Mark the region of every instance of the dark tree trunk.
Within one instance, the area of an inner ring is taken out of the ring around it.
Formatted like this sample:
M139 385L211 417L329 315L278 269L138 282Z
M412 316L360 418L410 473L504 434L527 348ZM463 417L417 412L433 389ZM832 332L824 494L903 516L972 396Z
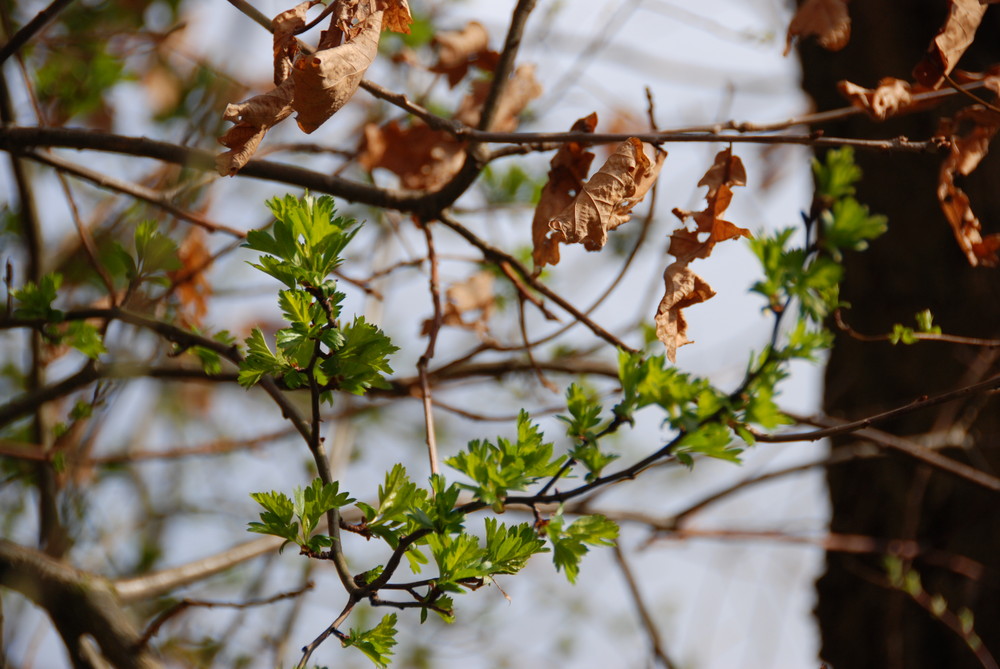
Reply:
M980 337L1000 337L1000 269L970 268L952 235L934 194L942 156L863 152L856 155L864 173L857 199L889 218L889 232L866 252L848 256L842 299L852 304L844 319L863 333L889 333L894 323L913 324L914 313L929 307L945 332ZM991 652L1000 658L1000 495L895 454L831 467L827 474L833 511L831 531L883 539L913 539L922 551L908 566L920 574L926 592L943 595L953 613L966 606L974 612L975 629ZM933 669L983 666L965 641L904 594L885 587L886 573L882 556L828 552L826 572L817 583L822 658L837 669ZM825 410L832 415L859 418L996 374L997 352L929 341L910 346L858 342L840 333L826 373ZM804 88L821 110L845 105L834 87L843 78L871 88L886 75L907 79L947 14L946 0L856 0L849 5L854 27L849 46L839 53L827 53L811 42L802 45ZM1000 413L995 399L978 397L901 418L880 428L930 444L947 444L944 454L1000 476ZM858 137L931 137L939 117L970 101L957 100L949 106L878 124L860 116L821 127L827 135ZM999 148L962 184L988 232L1000 232L1000 152ZM1000 8L991 8L961 66L975 71L1000 61ZM980 574L959 556L983 565Z

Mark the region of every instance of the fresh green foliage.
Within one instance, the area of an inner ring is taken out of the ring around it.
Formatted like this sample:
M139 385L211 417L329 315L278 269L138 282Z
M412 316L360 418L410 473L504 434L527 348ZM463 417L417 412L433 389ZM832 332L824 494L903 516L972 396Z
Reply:
M521 410L517 425L517 438L514 442L501 437L496 444L483 440L475 440L469 443L468 449L447 460L447 464L463 473L474 481L476 485L462 485L472 491L478 499L501 511L508 491L524 491L527 487L543 478L551 477L557 474L566 456L553 457L553 444L543 442L543 436L537 425L532 422L527 412Z
M397 618L396 614L388 614L382 618L381 622L374 628L366 631L360 631L352 628L349 635L342 639L342 646L347 647L355 647L362 651L377 667L384 669L388 666L390 661L389 657L393 654L392 649L396 644L395 635Z
M52 303L56 300L58 290L62 283L62 276L56 272L41 277L38 283L28 282L23 287L10 291L15 304L13 316L18 318L35 319L41 319L51 322L60 322L64 316L63 312L52 307Z
M160 232L155 221L148 220L137 225L134 235L134 255L125 250L121 245L116 244L114 248L114 258L122 269L127 280L133 285L145 282L160 284L168 283L164 273L178 269L182 266L178 256L178 247L174 240Z
M564 571L568 581L574 584L579 573L579 565L582 558L589 550L588 546L613 546L618 535L618 528L615 523L600 515L582 516L568 526L561 510L546 524L546 534L552 545L553 559L556 569Z
M270 200L268 205L276 219L270 231L256 230L248 233L246 247L264 253L253 266L284 284L287 289L279 291L279 305L289 326L276 332L275 349L271 349L262 331L255 328L246 341L247 354L240 368L239 383L248 389L267 375L280 379L286 388L320 387L322 399L332 403L332 389L361 395L371 387L386 387L383 375L393 372L387 360L398 348L375 326L358 317L345 327L340 324L341 303L346 298L330 275L342 262L341 254L359 228L357 222L336 216L333 199L327 196L297 198L290 195Z
M855 192L854 184L862 177L862 170L855 164L852 146L829 150L822 161L814 158L812 162L812 169L816 186L816 192L818 196L835 200L853 196Z
M316 554L324 547L330 546L332 540L324 535L312 535L323 515L333 509L341 508L355 501L346 493L339 492L339 483L335 482L325 485L317 478L306 489L298 488L294 491L292 500L286 495L277 491L252 493L251 497L265 509L260 515L261 522L250 522L248 530L252 532L279 536Z
M933 315L930 310L926 309L915 314L916 328L908 327L898 323L894 325L893 331L889 336L890 343L895 344L903 343L908 345L916 343L920 339L918 334L930 334L939 335L942 331L940 327L933 324Z
M605 467L620 456L616 454L602 452L599 443L599 433L596 429L601 423L602 406L580 386L572 383L566 392L569 415L557 417L567 423L567 434L575 443L569 454L571 458L583 465L587 470L586 480L591 481L597 479Z

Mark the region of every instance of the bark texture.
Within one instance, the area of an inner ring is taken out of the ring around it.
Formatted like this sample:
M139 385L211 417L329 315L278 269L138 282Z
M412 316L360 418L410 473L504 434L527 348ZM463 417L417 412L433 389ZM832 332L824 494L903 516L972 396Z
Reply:
M889 333L894 323L912 324L914 313L929 307L946 333L985 337L1000 337L1000 269L969 268L953 237L934 195L942 156L868 153L856 154L865 175L858 189L858 200L889 218L889 232L864 253L848 256L842 298L852 305L845 318L860 333ZM908 565L919 573L927 593L944 595L952 612L966 606L975 613L975 629L995 655L1000 656L1000 496L897 455L834 466L828 472L834 532L866 535L880 539L917 539L923 550ZM881 557L828 553L826 573L816 583L823 659L836 669L909 669L983 666L967 644L903 593L884 588L885 570ZM998 353L965 346L927 342L911 346L859 342L840 334L828 366L825 383L825 410L833 415L854 419L996 374ZM872 88L886 75L907 79L947 14L946 0L863 0L849 4L854 30L849 45L839 53L827 53L811 42L802 45L803 87L821 110L845 105L834 87L841 78ZM947 447L944 453L995 475L1000 473L1000 413L995 399L979 397L881 425L887 431ZM860 117L821 127L830 135L882 138L904 135L915 140L932 136L939 116L951 114L959 103L879 124ZM962 184L988 233L1000 231L1000 155L992 155ZM990 9L960 67L974 71L1000 61L1000 7ZM980 573L962 557L982 565Z

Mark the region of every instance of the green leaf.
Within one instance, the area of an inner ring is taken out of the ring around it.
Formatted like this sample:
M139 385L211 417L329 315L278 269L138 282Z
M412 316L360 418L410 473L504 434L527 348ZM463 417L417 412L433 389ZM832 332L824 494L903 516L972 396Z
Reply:
M486 537L485 556L482 568L489 574L513 574L521 570L531 556L543 552L548 552L544 541L529 523L524 523L514 526L508 526L500 523L494 518L487 517L485 521Z
M64 338L69 345L92 359L96 359L102 354L107 352L100 333L96 326L84 321L73 321L67 324Z
M293 508L295 513L301 520L302 539L308 540L322 516L332 509L343 507L355 501L346 493L339 492L339 482L335 481L324 485L320 479L316 478L306 489L296 488L293 495Z
M343 647L355 647L362 651L379 669L385 669L390 661L389 657L393 654L392 649L396 644L396 631L395 626L397 618L396 614L388 614L382 618L381 622L374 628L366 631L360 631L352 628L347 638L342 640Z
M62 311L52 308L52 303L56 299L58 290L62 283L62 275L57 273L51 273L42 276L37 284L33 282L28 282L21 288L12 290L11 295L16 305L12 315L17 318L36 319L41 319L51 322L61 322L64 315Z
M477 498L497 509L502 508L503 500L510 491L523 491L528 486L543 478L554 476L559 471L566 455L553 459L553 444L543 442L543 435L537 426L531 422L529 415L523 410L519 413L517 441L513 442L499 437L496 445L486 441L477 440L470 442L466 450L447 460L447 464L471 478L477 485L463 485L467 489L472 490Z
M742 461L739 457L743 450L740 446L733 446L733 437L729 427L721 422L713 421L707 422L685 435L674 449L674 453L686 464L690 464L690 457L681 459L682 455L697 453L738 464Z
M275 376L279 376L290 369L284 357L280 352L276 354L271 351L260 329L254 328L246 340L247 354L240 366L238 381L240 385L246 388L253 387L266 373Z
M137 272L138 278L145 278L160 272L176 270L182 266L178 256L178 248L176 242L159 232L155 221L147 220L137 226L134 237L137 264L138 268Z
M840 249L861 250L867 248L868 241L876 238L887 232L887 217L880 215L873 215L853 197L845 197L835 201L831 209L825 210L819 218L823 228L822 245L839 260Z
M383 377L384 374L391 374L393 370L388 363L389 356L399 350L379 328L366 322L364 317L356 317L352 324L341 330L342 342L321 365L322 371L330 378L330 382L338 389L358 395L364 394L370 387L387 388L388 384Z
M569 582L575 583L579 570L579 565L582 558L589 550L588 546L613 546L618 535L618 525L601 515L591 515L581 517L568 526L565 526L565 518L561 511L551 518L546 526L547 535L552 545L553 553L553 561L557 570L564 571Z
M862 170L855 164L852 146L827 151L822 162L818 159L814 158L812 162L812 168L816 183L816 190L819 195L834 200L853 195L854 191L854 184L862 177Z
M423 506L428 493L409 480L405 469L402 465L397 463L386 475L384 484L379 486L378 497L379 504L373 520L368 524L373 525L388 523L401 523L407 520L406 514L413 509Z
M931 334L941 334L942 331L940 327L933 324L933 314L929 309L925 309L915 315L915 319L917 326L917 332Z
M291 522L294 515L293 501L284 494L276 491L252 493L251 497L266 510L260 514L261 522L250 522L247 531L278 536L295 543L298 538L298 523Z
M481 578L488 575L484 560L486 553L479 545L479 539L472 534L460 533L458 534L431 534L425 537L439 571L439 576L436 582L436 586L446 591L461 592L460 580Z

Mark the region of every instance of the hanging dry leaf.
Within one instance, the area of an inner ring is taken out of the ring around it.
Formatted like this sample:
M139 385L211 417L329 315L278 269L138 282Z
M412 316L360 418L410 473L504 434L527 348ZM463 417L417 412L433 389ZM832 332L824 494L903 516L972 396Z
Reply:
M318 51L312 55L299 58L293 66L291 78L294 83L293 107L297 114L296 120L301 130L308 134L313 132L345 104L355 93L367 69L373 61L377 53L383 14L376 11L365 20L356 36L339 46Z
M547 181L543 187L536 207L532 224L533 260L536 268L540 268L547 264L555 265L561 260L558 247L559 241L553 234L548 222L569 205L581 190L595 155L585 149L585 144L577 142L568 142L562 145L550 162L550 168ZM577 120L571 128L571 132L583 132L592 133L596 127L597 117L596 112Z
M292 65L299 53L299 45L295 36L298 31L306 26L305 19L308 9L320 2L320 0L306 0L295 7L277 15L272 20L273 45L274 59L274 85L279 86L291 73Z
M516 129L519 123L518 117L530 101L540 96L543 89L534 76L536 68L534 64L523 64L517 68L507 83L497 104L497 110L488 130L496 132L511 132ZM456 119L472 127L478 127L482 108L491 87L491 81L476 81L473 85L472 92L464 98L455 115Z
M987 7L978 0L950 0L949 13L944 24L929 46L927 53L914 69L913 74L917 82L932 89L938 87L952 71L963 54L972 42Z
M665 268L664 279L666 290L657 310L655 318L657 338L665 344L667 357L672 362L676 362L676 352L679 347L693 342L687 338L687 324L682 310L687 307L704 302L716 294L706 282L689 269L686 262L677 261Z
M443 31L434 36L433 43L439 53L437 61L429 70L433 72L446 75L450 88L454 88L466 75L470 67L477 66L486 71L494 71L499 57L498 53L489 49L488 44L489 36L484 26L476 21L471 21L460 31Z
M997 252L1000 247L1000 234L993 234L983 237L981 223L972 209L968 195L955 184L955 174L967 176L975 169L988 152L989 144L1000 127L1000 114L978 105L962 110L954 121L964 120L974 122L973 130L962 136L952 136L951 152L942 164L939 174L937 193L943 212L950 224L957 241L972 266L996 266L999 261Z
M216 156L216 164L218 173L223 176L233 176L248 162L269 129L289 116L292 112L293 81L289 77L278 87L267 93L253 97L243 103L227 105L223 118L236 124L217 141L231 150Z
M452 284L446 291L447 300L443 310L442 324L483 332L487 330L488 321L495 309L494 273L482 269L464 281ZM422 334L427 335L433 322L429 320L423 323ZM474 319L466 321L464 317L478 312Z
M887 77L880 80L877 89L869 89L859 86L848 81L839 81L837 90L856 107L866 112L871 118L881 121L905 111L909 111L913 108L912 91L909 82L891 77Z
M606 244L608 232L618 227L630 219L632 209L638 204L655 181L666 156L666 152L658 152L655 163L650 162L643 149L642 142L636 138L630 138L617 147L616 151L591 178L568 206L549 221L549 227L553 232L549 237L563 243L583 243L588 252L599 250Z
M212 286L204 274L212 265L213 257L205 242L206 236L203 228L192 226L178 249L178 255L181 265L179 269L168 272L168 278L175 284L175 293L180 303L180 320L186 326L200 326L203 318L207 312L207 299L212 295Z
M787 34L784 55L787 56L795 39L799 37L817 36L819 44L827 50L836 51L843 49L847 44L850 38L851 25L847 5L848 0L806 0L799 7L790 23Z
M432 129L424 124L417 122L405 127L395 120L381 126L369 123L364 128L364 140L358 158L359 163L369 172L376 167L386 168L399 176L403 187L416 190L436 190L449 181L460 170L465 158L464 144L446 132Z
M693 232L686 229L678 230L671 235L671 243L668 251L680 261L689 262L694 259L708 257L717 243L742 236L747 238L752 236L749 231L721 218L731 202L733 186L746 186L746 172L740 158L732 154L730 147L717 154L712 165L699 182L698 186L707 186L709 190L706 196L707 206L703 211L695 212L674 208L673 213L683 222L693 218L697 227Z

